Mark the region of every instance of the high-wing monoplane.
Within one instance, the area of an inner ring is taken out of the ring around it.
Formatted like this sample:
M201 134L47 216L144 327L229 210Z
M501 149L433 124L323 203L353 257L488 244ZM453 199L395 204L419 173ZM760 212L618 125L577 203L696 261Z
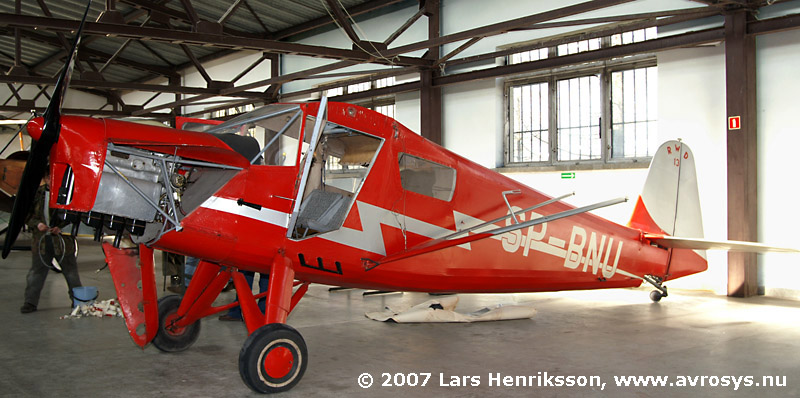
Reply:
M201 319L236 305L212 306L229 279L233 279L248 331L238 362L242 379L253 390L266 393L288 390L301 380L309 362L305 340L286 320L312 283L358 288L445 293L524 292L634 287L646 282L656 287L650 297L656 302L668 294L663 282L706 270L705 249L769 250L755 243L703 241L693 153L683 141L665 142L654 155L648 177L628 225L619 225L589 212L624 201L616 198L580 208L564 203L565 196L553 198L468 160L417 135L392 118L355 105L326 101L296 104L271 104L221 123L188 119L176 129L105 119L60 115L60 99L66 87L70 68L65 68L47 112L29 123L26 129L35 141L23 174L3 252L5 258L19 231L33 193L49 166L52 191L49 204L77 226L82 222L97 228L96 236L113 235L113 242L103 245L132 339L142 347L150 343L164 352L187 350L199 336ZM154 249L200 258L200 263L184 295L157 298L153 256ZM254 296L241 271L255 271L269 276L269 291ZM127 236L137 245L132 248L119 247ZM256 302L263 297L267 303L263 313Z

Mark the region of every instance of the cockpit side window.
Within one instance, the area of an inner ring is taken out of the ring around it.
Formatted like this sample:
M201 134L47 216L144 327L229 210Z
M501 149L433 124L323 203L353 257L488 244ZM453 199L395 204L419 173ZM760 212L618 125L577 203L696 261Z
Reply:
M446 166L405 153L399 153L399 164L401 184L403 189L413 192L445 201L451 201L455 190L456 178L456 170Z

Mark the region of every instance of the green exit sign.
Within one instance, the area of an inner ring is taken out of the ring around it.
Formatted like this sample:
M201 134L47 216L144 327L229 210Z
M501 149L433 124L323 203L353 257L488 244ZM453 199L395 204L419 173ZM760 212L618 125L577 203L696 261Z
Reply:
M562 172L561 175L561 179L575 179L576 177L576 173L574 172Z

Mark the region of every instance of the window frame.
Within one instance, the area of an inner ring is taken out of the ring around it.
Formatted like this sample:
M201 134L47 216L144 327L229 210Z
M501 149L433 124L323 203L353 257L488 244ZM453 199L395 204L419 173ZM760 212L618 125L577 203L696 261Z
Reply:
M612 157L612 121L611 74L615 72L657 66L656 55L648 54L606 61L602 61L576 66L569 66L505 79L503 96L504 102L504 168L526 168L563 170L615 168L647 168L652 156L617 158ZM574 160L558 160L558 110L557 85L559 81L590 75L599 75L601 95L601 120L600 124L601 154L600 159ZM512 91L514 87L548 82L549 146L549 156L547 161L517 162L513 160L513 126Z
M458 170L455 168L429 159L425 157L402 151L397 153L397 159L396 163L400 177L400 182L401 188L404 192L408 192L428 198L445 202L452 202L453 198L454 198L458 179ZM427 163L439 168L448 170L452 172L452 186L448 188L449 194L447 199L441 198L411 189L403 185L402 162L405 156L413 158L424 163Z

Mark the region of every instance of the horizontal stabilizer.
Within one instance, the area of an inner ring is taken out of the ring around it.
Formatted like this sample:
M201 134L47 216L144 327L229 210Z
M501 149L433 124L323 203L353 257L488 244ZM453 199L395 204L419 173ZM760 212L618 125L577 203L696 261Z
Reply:
M715 241L703 239L691 238L682 238L659 234L644 234L646 238L662 247L673 248L699 250L724 250L736 252L753 252L757 253L776 252L782 252L787 253L796 252L800 252L798 249L769 246L761 243L741 241Z

